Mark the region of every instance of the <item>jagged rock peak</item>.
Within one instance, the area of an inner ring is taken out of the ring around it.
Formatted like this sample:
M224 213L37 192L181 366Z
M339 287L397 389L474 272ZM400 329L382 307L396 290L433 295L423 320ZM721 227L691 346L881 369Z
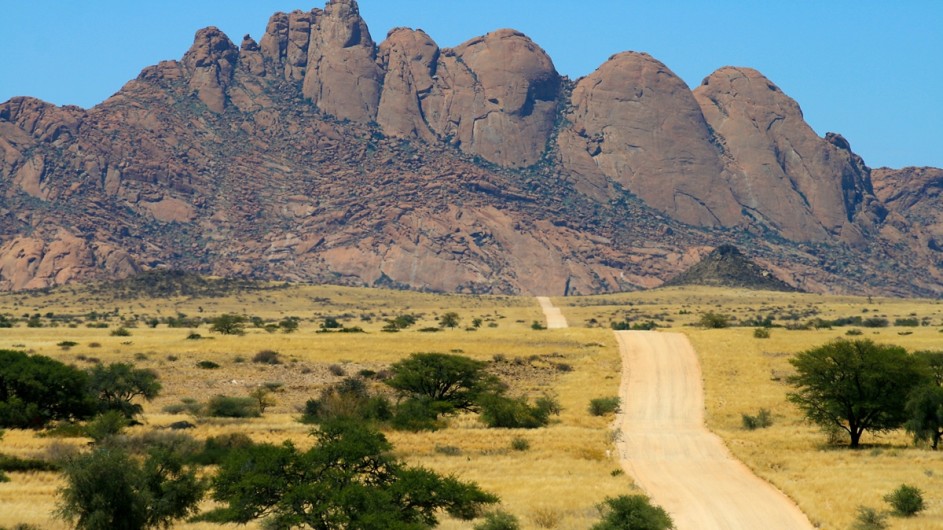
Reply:
M716 248L696 264L682 273L666 282L663 286L696 285L742 288L791 292L797 289L783 281L745 256L736 246L725 244Z
M239 50L225 34L216 27L208 27L197 31L193 44L183 57L182 64L189 74L189 88L211 110L218 113L223 112L226 105L226 91L230 84L238 62Z

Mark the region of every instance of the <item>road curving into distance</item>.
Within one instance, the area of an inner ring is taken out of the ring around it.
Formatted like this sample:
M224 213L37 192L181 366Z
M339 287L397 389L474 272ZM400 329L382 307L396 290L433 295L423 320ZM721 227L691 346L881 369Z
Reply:
M797 530L814 528L808 519L788 497L771 485L759 478L731 455L721 440L704 426L704 400L700 365L693 347L683 334L646 331L618 331L616 335L623 361L620 395L622 406L616 420L618 435L617 449L622 467L655 502L669 512L679 530L758 530Z

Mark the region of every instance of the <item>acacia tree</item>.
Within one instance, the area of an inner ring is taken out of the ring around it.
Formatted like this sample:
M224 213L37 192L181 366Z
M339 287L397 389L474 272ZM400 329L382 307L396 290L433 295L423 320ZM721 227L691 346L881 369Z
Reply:
M140 398L149 401L158 396L162 387L155 371L148 369L136 369L131 363L113 363L107 366L98 364L89 371L89 392L99 400L99 408L101 412L114 411L120 412L129 419L142 412L142 406L138 403L134 403L135 399Z
M352 529L371 530L433 528L437 523L437 512L444 511L457 518L468 520L477 517L485 505L496 503L499 498L482 490L472 483L464 483L452 477L442 477L426 469L406 467L390 456L391 445L382 434L356 422L335 421L323 424L316 434L318 444L303 453L287 442L281 446L260 444L232 453L223 463L213 482L215 499L228 505L202 517L209 521L246 523L265 516L267 528L310 528L318 530Z
M94 412L95 404L87 392L87 373L45 356L29 355L23 352L11 350L0 350L0 427L29 428L40 428L54 420L81 420L90 417Z
M940 441L943 436L943 387L932 385L923 385L912 392L906 404L906 411L908 418L904 427L913 435L915 443L929 441L933 450L937 450Z
M907 419L905 407L908 396L913 389L928 382L930 377L925 364L898 346L876 344L869 340L851 341L840 339L800 353L790 361L797 371L796 375L789 377L788 382L796 387L796 391L788 394L788 399L799 407L810 421L826 428L838 428L849 433L849 447L857 448L864 431L880 432L900 428Z
M477 411L480 397L485 394L495 392L500 385L496 378L484 371L486 363L459 355L439 353L414 353L408 358L395 363L391 367L392 376L384 382L398 391L401 397L435 405L435 409L445 414L461 410L468 411Z
M58 516L73 523L78 530L141 530L160 527L169 528L174 521L194 513L205 492L205 484L197 478L194 470L186 467L178 453L167 447L153 448L142 462L120 448L104 445L95 448L92 452L73 459L63 468L66 485L60 492Z

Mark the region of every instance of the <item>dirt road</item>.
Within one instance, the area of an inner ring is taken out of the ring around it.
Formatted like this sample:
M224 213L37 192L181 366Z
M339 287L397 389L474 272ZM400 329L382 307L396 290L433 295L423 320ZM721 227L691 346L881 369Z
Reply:
M552 303L548 297L537 297L537 300L541 307L546 317L548 329L558 329L567 328L568 324L560 309L552 305Z
M625 331L616 333L623 361L620 395L623 405L615 424L622 436L617 445L622 466L656 503L669 512L679 530L735 529L792 530L813 528L807 518L790 499L766 482L758 478L744 465L732 457L719 438L703 426L704 401L700 366L695 351L684 335L676 333Z

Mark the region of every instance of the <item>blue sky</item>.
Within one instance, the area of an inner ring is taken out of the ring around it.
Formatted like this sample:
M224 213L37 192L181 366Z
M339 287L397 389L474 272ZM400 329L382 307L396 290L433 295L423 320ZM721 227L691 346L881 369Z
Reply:
M778 1L754 0L669 1L593 0L584 2L548 0L360 0L361 11L378 43L396 25L423 29L444 48L498 28L511 27L526 33L551 55L559 72L575 79L594 70L612 54L627 50L649 52L694 87L715 69L727 65L756 67L800 103L807 120L820 135L831 130L843 134L870 166L943 165L943 1L803 0ZM29 95L59 104L95 105L113 93L146 66L184 55L199 27L218 25L237 45L246 32L259 39L272 12L322 7L325 0L162 0L148 3L123 0L0 0L0 28L5 50L0 61L0 102L17 95Z

